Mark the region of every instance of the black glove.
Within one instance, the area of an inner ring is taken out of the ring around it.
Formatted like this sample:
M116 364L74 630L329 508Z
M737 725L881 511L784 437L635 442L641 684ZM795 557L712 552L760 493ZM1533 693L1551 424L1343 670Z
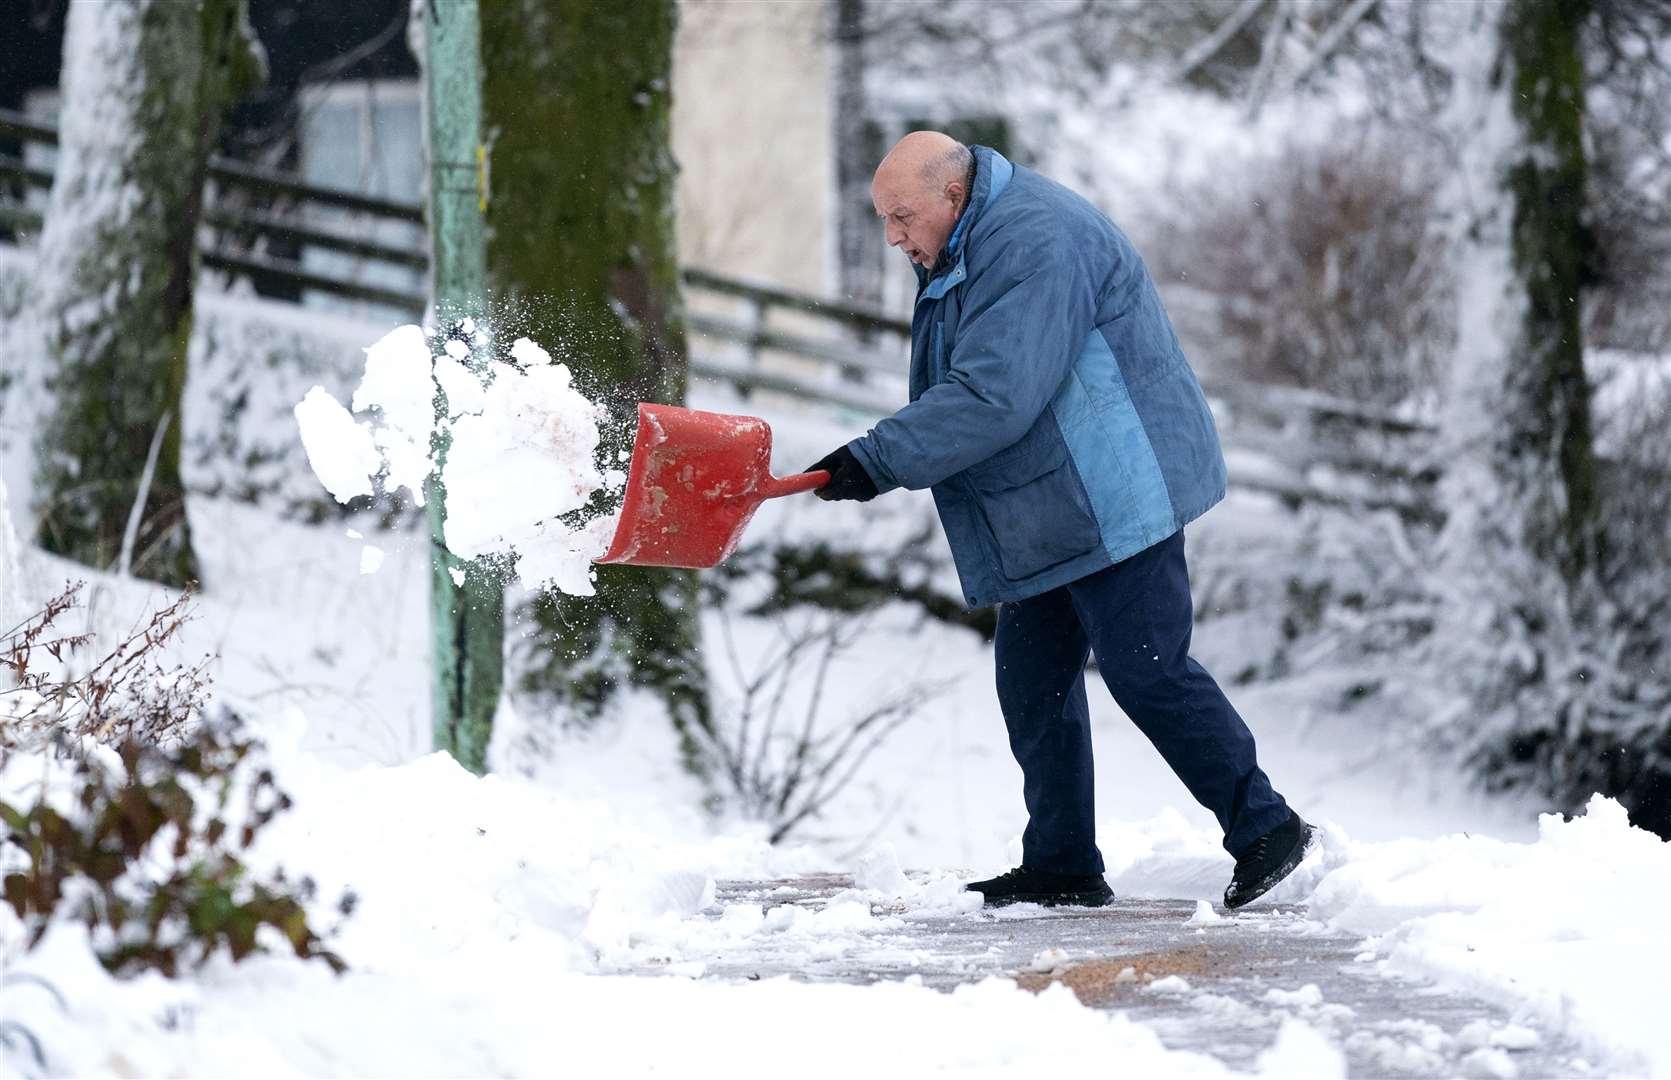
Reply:
M822 500L829 501L852 500L863 502L871 500L878 495L878 489L866 470L849 448L844 445L807 468L805 472L824 470L831 474L831 480L813 492Z

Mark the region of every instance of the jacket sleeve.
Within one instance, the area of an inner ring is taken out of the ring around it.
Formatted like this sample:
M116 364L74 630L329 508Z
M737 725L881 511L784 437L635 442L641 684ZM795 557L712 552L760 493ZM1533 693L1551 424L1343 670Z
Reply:
M1052 229L1029 229L1019 220L986 241L997 249L983 253L982 264L965 284L966 298L945 380L930 387L918 398L848 445L882 491L901 486L912 489L928 488L1016 443L1036 421L1068 375L1094 325L1098 285L1090 277L1083 252L1064 239L1051 239Z

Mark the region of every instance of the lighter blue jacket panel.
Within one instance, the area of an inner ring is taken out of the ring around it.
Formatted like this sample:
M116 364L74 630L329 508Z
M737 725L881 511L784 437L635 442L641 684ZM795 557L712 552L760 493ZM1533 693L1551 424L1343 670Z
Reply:
M910 403L849 445L881 490L932 488L968 604L981 606L1034 596L1104 568L1168 537L1223 498L1226 472L1212 416L1141 258L1121 231L1082 197L984 147L976 147L976 176L969 202L933 275L922 270L913 318Z

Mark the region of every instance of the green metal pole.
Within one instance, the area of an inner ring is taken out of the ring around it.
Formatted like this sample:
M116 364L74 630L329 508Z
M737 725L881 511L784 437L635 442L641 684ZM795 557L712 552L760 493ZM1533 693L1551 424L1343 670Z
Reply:
M484 217L487 195L486 159L481 137L481 87L480 36L477 0L429 0L423 8L430 172L428 214L432 245L432 305L443 326L469 316L482 323L486 314ZM443 536L445 504L440 472L451 439L439 426L432 446L437 463L425 490L432 545L433 743L476 774L486 773L486 754L503 680L503 591L489 570L457 560L445 547ZM437 409L444 416L444 399L438 396Z

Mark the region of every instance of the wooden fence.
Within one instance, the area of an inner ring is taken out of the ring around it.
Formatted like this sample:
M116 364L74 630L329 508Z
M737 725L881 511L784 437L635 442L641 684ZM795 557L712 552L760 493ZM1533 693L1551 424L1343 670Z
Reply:
M203 267L227 281L248 280L261 294L297 301L313 293L420 317L427 303L422 277L428 266L421 206L307 184L288 174L215 155L210 162L201 243ZM691 267L683 270L693 378L732 386L740 395L781 395L828 404L869 418L885 414L904 401L910 323L885 313ZM1233 485L1274 495L1291 504L1320 503L1391 509L1413 520L1437 521L1429 490L1439 470L1430 457L1431 425L1377 408L1294 388L1209 383L1206 388L1223 432ZM52 170L30 161L27 148L56 146L56 129L11 111L0 110L0 242L24 242L39 229ZM306 261L307 251L334 253L352 260L333 269ZM389 240L390 223L402 223L405 243Z

